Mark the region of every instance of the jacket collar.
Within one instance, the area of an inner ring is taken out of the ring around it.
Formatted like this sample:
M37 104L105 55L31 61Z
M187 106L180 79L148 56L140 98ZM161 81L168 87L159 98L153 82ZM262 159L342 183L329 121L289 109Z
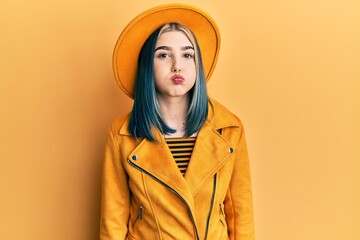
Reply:
M239 118L238 118L222 105L216 101L212 99L210 99L209 104L209 108L208 106L209 111L207 119L214 129L218 130L221 129L228 127L240 127L241 125Z
M231 114L223 107L215 101L210 102L208 118L203 125L198 134L189 165L186 172L185 177L182 176L175 162L163 136L159 131L153 131L158 142L154 143L144 139L136 147L128 156L128 161L135 165L147 174L161 182L181 195L190 206L193 206L193 197L197 194L204 184L208 182L214 175L227 161L232 153L229 149L234 147L218 132L218 129L240 125L240 121L235 116ZM122 135L130 135L127 121L118 132Z

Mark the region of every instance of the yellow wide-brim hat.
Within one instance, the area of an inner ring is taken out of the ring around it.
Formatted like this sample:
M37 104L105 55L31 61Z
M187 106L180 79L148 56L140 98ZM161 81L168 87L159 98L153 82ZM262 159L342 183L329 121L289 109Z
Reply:
M148 10L135 17L125 28L117 40L113 54L113 69L116 80L119 86L129 97L134 98L134 94L138 60L139 53L143 45L149 36L157 29L163 25L170 22L177 22L189 28L194 34L198 42L200 48L206 80L208 81L215 67L219 53L220 43L220 32L215 22L212 17L202 10L196 7L184 4L166 4Z

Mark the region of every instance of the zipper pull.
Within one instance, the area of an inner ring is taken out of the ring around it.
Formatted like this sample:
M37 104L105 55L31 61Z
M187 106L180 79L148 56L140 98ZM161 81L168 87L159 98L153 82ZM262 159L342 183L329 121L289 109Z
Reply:
M143 208L142 204L139 208L139 215L138 216L140 220L142 220Z
M133 223L132 225L134 228L135 223L139 220L142 220L143 216L142 217L143 213L143 207L141 204L139 207L139 211L137 216L136 217L136 218Z

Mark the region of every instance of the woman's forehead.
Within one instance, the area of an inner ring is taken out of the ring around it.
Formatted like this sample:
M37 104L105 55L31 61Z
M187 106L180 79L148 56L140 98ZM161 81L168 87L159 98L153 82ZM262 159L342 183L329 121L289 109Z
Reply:
M188 46L194 47L193 46L193 45L189 39L184 32L180 31L168 31L161 34L160 34L157 40L156 47L163 46L161 45L168 47L176 47L187 48L188 50Z

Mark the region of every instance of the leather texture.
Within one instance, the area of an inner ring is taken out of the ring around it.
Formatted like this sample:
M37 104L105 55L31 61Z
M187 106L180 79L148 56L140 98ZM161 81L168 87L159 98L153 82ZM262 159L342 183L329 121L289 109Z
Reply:
M129 239L136 240L175 239L184 240L197 239L220 240L254 240L253 210L251 181L248 155L244 131L241 121L220 104L211 99L208 117L198 134L189 165L184 178L180 172L163 137L159 131L153 130L158 143L151 142L145 139L137 141L128 133L128 115L116 119L110 126L103 168L103 186L100 231L100 240L120 240Z

